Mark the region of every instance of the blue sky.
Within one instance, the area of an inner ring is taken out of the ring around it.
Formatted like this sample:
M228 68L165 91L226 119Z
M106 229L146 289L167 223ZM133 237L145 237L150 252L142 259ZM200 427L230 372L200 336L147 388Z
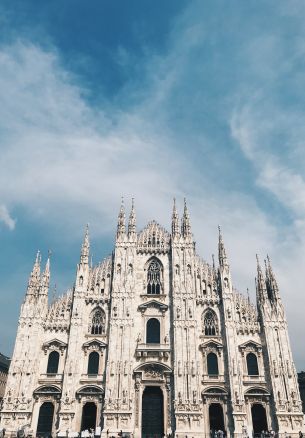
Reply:
M36 251L41 250L45 261L48 249L52 251L52 287L62 294L73 282L84 226L89 221L92 244L93 260L97 262L111 252L121 194L129 209L131 197L135 197L139 229L152 218L169 227L173 195L177 197L180 211L184 195L188 200L198 252L208 261L217 250L217 225L221 223L230 259L235 286L243 293L247 287L254 298L255 252L263 258L269 253L273 262L286 308L295 361L299 370L305 369L305 355L299 333L305 328L304 315L305 301L302 274L305 264L305 183L304 179L305 89L305 5L303 1L216 0L210 1L151 1L145 0L84 2L73 0L45 2L3 0L0 5L0 234L1 243L0 351L11 355L20 305Z

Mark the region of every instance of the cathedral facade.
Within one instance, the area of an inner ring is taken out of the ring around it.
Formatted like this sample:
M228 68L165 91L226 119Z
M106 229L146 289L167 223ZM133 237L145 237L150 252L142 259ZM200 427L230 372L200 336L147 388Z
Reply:
M197 255L191 229L189 213L185 203L181 223L174 203L170 233L153 220L141 232L137 232L135 207L132 205L126 228L124 205L120 210L113 254L95 266L91 266L88 227L85 234L73 289L49 304L50 261L41 272L41 257L38 253L29 281L19 320L17 336L1 413L1 426L6 429L6 436L12 436L18 428L27 426L27 432L37 436L76 436L81 431L94 429L96 434L106 438L123 434L137 438L170 436L178 438L210 437L216 431L224 431L227 436L251 437L271 429L277 433L297 434L304 426L297 376L292 356L285 314L278 287L269 258L263 269L257 259L256 306L233 288L229 263L222 236L219 229L218 264L209 265Z

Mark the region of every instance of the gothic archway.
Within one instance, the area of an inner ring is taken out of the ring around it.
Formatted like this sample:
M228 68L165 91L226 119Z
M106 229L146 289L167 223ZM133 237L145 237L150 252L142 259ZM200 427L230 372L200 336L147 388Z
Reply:
M97 408L96 404L92 402L88 402L83 406L82 415L81 431L93 429L95 430L96 426Z
M264 431L268 430L267 420L266 411L263 405L259 403L256 403L252 405L251 409L252 419L253 429L254 435L258 436L260 435L262 431Z
M45 402L40 406L36 435L38 437L46 437L52 434L53 424L54 410L54 406L52 402Z
M159 438L163 437L164 433L164 422L163 399L163 394L161 388L157 386L147 386L143 392L142 401L142 438L148 438L150 437Z

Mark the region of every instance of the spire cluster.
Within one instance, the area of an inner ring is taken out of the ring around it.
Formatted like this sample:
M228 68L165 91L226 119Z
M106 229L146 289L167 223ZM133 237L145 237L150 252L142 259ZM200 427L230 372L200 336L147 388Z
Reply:
M267 259L264 260L265 266L265 270L264 274L259 261L259 259L256 255L257 261L257 275L256 282L257 296L258 300L263 301L268 300L272 302L280 299L279 290L277 282L272 268L270 257L267 254Z
M124 198L122 197L121 205L120 210L118 215L117 232L117 239L125 239L126 235L126 216L125 211ZM127 234L129 239L134 239L136 235L137 232L136 227L136 212L134 202L134 198L132 198L132 202L131 209L128 221L128 227Z
M41 295L46 295L48 292L50 280L50 254L49 252L44 271L41 274L41 254L39 250L38 250L32 270L29 277L27 291L26 296L32 295L36 296Z
M174 198L172 217L172 234L173 238L182 236L184 238L192 238L192 234L190 221L190 217L187 206L186 200L184 197L184 208L183 215L181 219L181 227L179 227L179 217L176 205L176 199Z

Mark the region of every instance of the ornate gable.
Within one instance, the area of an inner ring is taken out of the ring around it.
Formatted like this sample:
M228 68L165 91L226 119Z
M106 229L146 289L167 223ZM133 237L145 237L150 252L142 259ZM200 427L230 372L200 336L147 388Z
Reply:
M101 351L107 347L107 344L103 342L98 339L94 338L89 341L85 342L82 347L86 354L88 350L99 351Z
M246 353L251 352L261 353L262 352L262 348L261 344L257 343L256 341L250 340L238 346L243 355Z
M223 345L219 342L215 340L209 340L205 342L204 342L200 345L200 349L202 350L203 355L206 355L210 353L214 353L219 355L220 356L221 356L223 348Z
M138 252L145 253L167 253L170 249L170 234L160 225L155 221L151 221L138 235L137 248Z
M57 339L53 339L49 341L44 343L42 347L46 355L48 350L59 350L63 355L63 352L66 348L67 347L67 343Z
M159 310L164 314L166 310L167 312L168 307L169 306L158 301L153 299L154 300L151 300L138 306L138 310L140 310L142 314L145 313L146 309L150 308L154 308Z

